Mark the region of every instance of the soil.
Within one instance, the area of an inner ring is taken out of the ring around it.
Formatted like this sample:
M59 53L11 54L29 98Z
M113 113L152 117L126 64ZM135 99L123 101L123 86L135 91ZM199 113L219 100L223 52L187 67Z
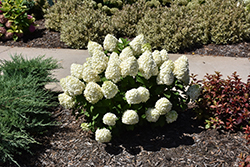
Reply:
M95 141L93 133L81 130L80 124L85 121L84 116L82 116L77 119L72 115L70 110L65 109L60 106L53 109L52 116L52 120L59 122L58 126L52 127L43 135L34 137L42 144L33 146L34 154L24 153L15 157L21 167L80 167L91 166L98 167L127 166L146 167L150 166L169 167L182 167L186 166L195 167L213 167L211 166L229 167L238 166L240 161L248 156L250 152L250 147L246 144L247 142L242 132L233 132L213 129L207 130L204 127L204 120L198 120L192 110L194 106L190 104L188 109L179 113L177 121L160 128L143 127L137 128L133 131L127 132L118 137L113 137L110 143L99 143ZM62 42L60 42L60 33L48 30L44 26L44 20L39 20L36 22L40 25L34 34L24 37L17 42L9 41L0 41L0 45L10 46L29 47L54 48L69 48ZM184 53L193 54L239 57L250 57L250 43L244 42L233 45L208 45L189 51ZM10 164L5 164L2 166L13 167L16 165Z

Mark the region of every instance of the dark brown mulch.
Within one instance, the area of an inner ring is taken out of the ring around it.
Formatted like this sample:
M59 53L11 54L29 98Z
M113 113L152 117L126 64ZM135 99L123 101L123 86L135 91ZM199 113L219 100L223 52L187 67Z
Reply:
M24 36L23 38L15 42L11 40L7 41L1 41L0 39L0 45L9 46L28 47L49 48L71 48L61 41L60 40L60 32L57 32L46 29L44 23L44 19L36 20L36 24L39 25L34 33ZM242 42L237 44L227 45L216 45L214 44L204 45L200 47L191 49L184 51L180 52L182 53L189 54L194 54L212 56L218 56L239 57L250 57L250 43L249 41L247 42Z
M106 166L161 166L159 167L187 166L200 167L211 166L230 167L237 166L242 157L245 158L250 152L250 146L246 146L246 141L242 132L229 132L214 130L206 130L202 121L197 120L194 114L190 109L180 114L177 121L162 128L153 129L149 127L137 128L135 131L126 133L119 137L113 137L111 143L105 144L98 143L94 139L94 135L90 132L85 132L81 130L80 125L84 121L84 117L80 117L77 121L70 111L66 110L59 106L52 114L54 120L62 124L48 130L48 132L35 138L42 144L34 147L35 152L33 156L25 152L22 156L15 156L22 167L57 167ZM25 37L17 42L9 41L0 41L0 45L9 46L31 47L50 48L69 48L62 42L60 42L60 33L47 30L44 26L44 20L37 20L39 26L35 33ZM199 48L183 52L189 54L194 54L237 57L250 57L250 43L245 42L233 45L207 45ZM16 165L3 165L8 167Z
M72 167L89 166L138 166L142 167L147 166L174 167L172 166L181 167L185 166L198 167L212 166L229 167L238 166L238 163L241 161L240 156L245 157L250 153L250 147L246 143L244 136L241 132L227 132L215 130L204 130L202 121L197 120L191 109L179 114L178 120L161 128L157 128L153 129L149 127L137 128L136 130L123 134L119 137L113 137L111 143L105 144L99 143L94 140L94 135L90 132L81 131L80 124L85 121L83 116L76 120L69 110L58 107L53 113L53 118L57 121L62 122L59 126L52 128L45 134L36 139L43 144L40 146L36 146L34 150L36 150L33 156L26 154L16 157L22 167L64 167L68 166Z

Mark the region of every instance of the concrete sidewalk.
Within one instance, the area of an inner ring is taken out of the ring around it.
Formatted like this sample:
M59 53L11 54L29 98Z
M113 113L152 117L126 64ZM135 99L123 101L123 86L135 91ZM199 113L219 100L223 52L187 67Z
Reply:
M250 58L243 58L221 57L208 56L192 55L186 55L189 60L190 69L190 73L198 74L198 79L203 79L206 73L214 74L214 71L220 71L224 78L228 78L226 77L231 75L235 70L237 73L241 77L243 82L247 82L247 78L250 73ZM0 59L11 60L10 55L21 54L27 58L32 58L41 55L45 55L46 58L51 57L58 60L61 65L62 65L63 69L59 69L54 71L53 73L58 80L69 75L70 75L70 67L72 63L83 64L86 60L89 55L87 50L65 49L54 49L32 48L14 47L0 46ZM58 83L53 83L47 86L53 90L61 90L61 89ZM179 54L169 54L169 58L174 61L182 55Z

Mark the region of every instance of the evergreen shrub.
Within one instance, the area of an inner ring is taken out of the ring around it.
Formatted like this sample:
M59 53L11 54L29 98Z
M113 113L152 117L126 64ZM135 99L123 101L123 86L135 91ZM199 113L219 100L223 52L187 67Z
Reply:
M23 151L32 152L32 144L40 144L34 139L34 135L44 132L46 127L55 125L50 119L51 113L48 111L53 107L58 106L54 94L44 89L44 85L48 82L56 80L50 77L51 71L59 67L56 61L50 58L42 60L42 56L31 60L26 60L19 55L16 55L12 57L12 61L1 61L0 68L0 116L0 136L1 140L0 145L0 163L8 162L18 164L13 157L20 155Z

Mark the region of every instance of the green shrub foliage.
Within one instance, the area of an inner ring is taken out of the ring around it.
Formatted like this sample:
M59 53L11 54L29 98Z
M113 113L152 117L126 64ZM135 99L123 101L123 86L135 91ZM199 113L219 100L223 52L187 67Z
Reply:
M32 152L31 145L37 143L33 137L33 135L41 133L46 129L44 128L55 124L51 122L49 108L59 105L55 101L55 96L44 88L45 83L55 80L50 76L50 71L59 67L54 59L46 59L42 60L42 56L31 60L26 60L19 56L16 55L12 57L12 61L1 61L0 68L0 72L4 73L0 77L0 136L1 140L0 145L0 164L6 162L13 162L18 165L14 158L14 155L21 155L23 150L30 152Z
M45 15L44 16L45 20L45 24L46 28L52 29L60 32L62 21L67 19L67 17L69 14L74 15L78 9L79 7L87 5L90 8L96 7L96 3L94 1L90 0L58 0L54 5L45 11ZM81 17L85 17L83 14Z
M82 6L78 8L78 10L73 14L69 14L62 23L61 32L61 40L73 48L83 48L87 46L88 42L90 40L98 42L103 41L106 35L110 32L112 32L112 29L110 21L110 17L100 10L87 7L88 6Z
M122 10L115 13L112 17L112 18L111 22L115 32L116 36L126 37L124 36L131 37L135 37L136 35L136 27L138 22L144 15L147 10L150 8L146 7L146 1L144 0L140 0L135 3L131 5L125 5Z
M172 52L176 52L186 48L192 47L194 45L212 43L221 44L234 43L242 41L249 38L250 23L247 20L247 13L241 4L237 5L237 1L233 0L228 1L212 0L208 0L200 5L180 6L174 3L171 6L171 8L163 8L163 7L153 10L149 10L139 22L137 28L137 34L144 33L148 41L149 41L153 48L158 48L162 46L165 49Z
M201 82L202 88L200 97L197 102L199 108L197 110L200 115L207 119L206 122L206 128L228 129L233 131L241 128L245 130L244 132L248 135L247 138L250 142L250 127L248 126L250 122L250 75L247 83L243 83L235 71L232 76L227 79L222 79L221 76L222 76L219 72L215 72L217 73L213 75L206 74L204 81L196 81L196 84Z

